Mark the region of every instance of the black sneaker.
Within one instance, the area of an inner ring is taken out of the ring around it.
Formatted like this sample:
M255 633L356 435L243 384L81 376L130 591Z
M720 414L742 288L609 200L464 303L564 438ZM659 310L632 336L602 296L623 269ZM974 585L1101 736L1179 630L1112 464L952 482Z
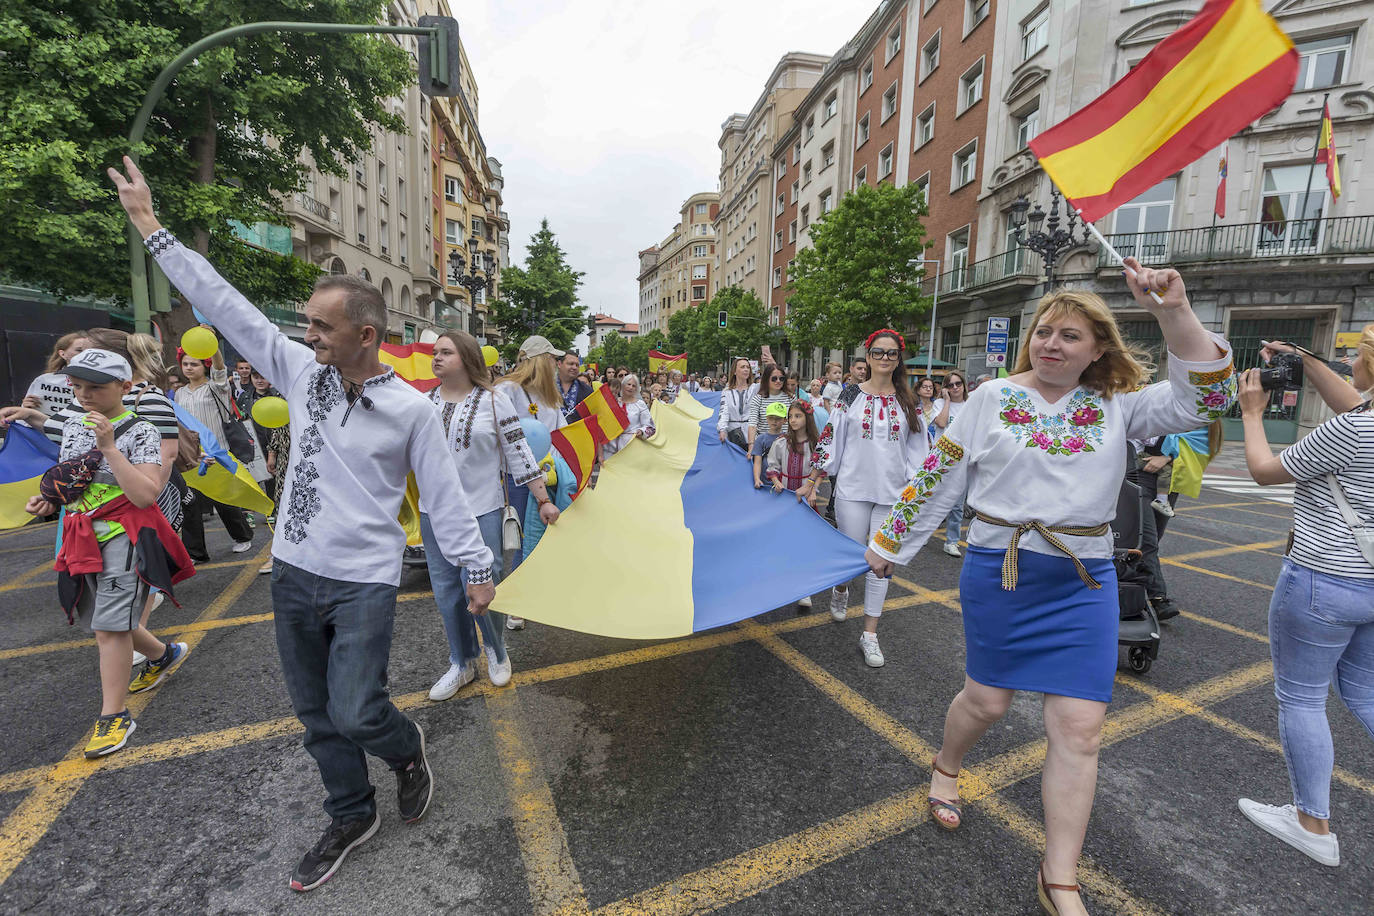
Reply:
M423 731L419 724L415 723L420 739L420 753L407 767L396 771L398 807L399 813L405 822L414 823L423 818L427 811L433 794L433 783L432 776L425 753L425 739Z
M1163 621L1171 619L1179 616L1180 610L1173 600L1167 597L1149 598L1151 607L1154 609L1157 619Z
M377 832L380 822L379 813L375 809L369 818L344 822L334 819L314 847L306 853L293 872L290 883L291 890L305 892L315 889L331 878L351 850L373 836Z

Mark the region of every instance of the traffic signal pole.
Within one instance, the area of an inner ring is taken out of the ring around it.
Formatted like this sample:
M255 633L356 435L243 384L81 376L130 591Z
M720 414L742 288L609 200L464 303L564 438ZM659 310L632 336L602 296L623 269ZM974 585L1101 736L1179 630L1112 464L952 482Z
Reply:
M243 37L270 32L289 32L323 34L405 34L421 36L420 63L423 90L429 95L453 95L458 93L457 21L448 17L424 16L418 26L394 26L308 22L270 21L245 24L215 32L188 47L164 68L152 85L131 128L128 139L129 155L137 164L139 147L154 109L177 74L203 52ZM152 264L154 301L149 298L149 266L139 232L129 222L128 243L135 330L144 334L151 332L151 314L155 305L158 311L170 311L168 282L156 265Z

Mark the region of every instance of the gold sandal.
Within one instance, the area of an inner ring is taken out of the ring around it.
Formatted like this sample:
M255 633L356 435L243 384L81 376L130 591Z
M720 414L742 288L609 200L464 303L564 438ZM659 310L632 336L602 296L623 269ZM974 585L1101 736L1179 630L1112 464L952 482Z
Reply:
M1037 889L1039 901L1045 912L1051 916L1059 916L1060 912L1053 902L1050 891L1055 890L1078 893L1080 889L1078 884L1068 885L1047 883L1043 874L1043 860L1037 872L1038 885Z
M932 819L940 826L948 830L955 830L961 825L962 815L957 796L952 802L929 795L928 804ZM938 752L932 759L932 769L949 778L957 780L958 773L949 773L938 765ZM936 815L939 810L950 811L956 818L952 824Z

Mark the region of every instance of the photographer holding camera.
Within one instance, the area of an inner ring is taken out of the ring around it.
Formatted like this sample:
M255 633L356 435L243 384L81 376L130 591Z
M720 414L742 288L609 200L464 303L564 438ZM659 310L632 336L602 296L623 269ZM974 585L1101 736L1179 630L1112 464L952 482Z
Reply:
M1338 839L1329 829L1329 795L1335 754L1325 706L1332 680L1342 701L1374 736L1374 411L1362 395L1374 387L1374 323L1364 327L1353 369L1353 387L1321 358L1284 343L1265 343L1261 355L1276 368L1248 370L1241 376L1239 396L1244 425L1246 461L1252 478L1263 485L1296 481L1293 532L1270 606L1269 627L1281 742L1290 777L1295 804L1279 807L1240 798L1240 809L1253 823L1324 865L1339 865ZM1276 456L1271 453L1262 422L1272 389L1300 387L1304 374L1337 415Z

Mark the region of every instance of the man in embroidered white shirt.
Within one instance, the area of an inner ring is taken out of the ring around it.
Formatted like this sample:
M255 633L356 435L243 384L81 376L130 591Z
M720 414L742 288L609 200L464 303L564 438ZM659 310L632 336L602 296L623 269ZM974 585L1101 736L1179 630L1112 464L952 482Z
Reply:
M326 274L305 306L308 347L290 340L197 254L183 247L156 219L149 189L137 167L125 156L127 176L108 170L130 219L173 284L284 395L291 413L292 448L273 546L272 589L276 635L285 683L297 716L305 726L304 746L317 762L326 790L330 826L294 869L291 888L308 891L330 879L348 851L375 834L380 821L365 757L369 753L385 761L397 775L398 812L406 822L418 821L426 812L434 789L421 729L392 705L385 683L405 536L397 519L409 470L414 472L445 558L467 569L470 612L480 616L494 598L491 551L485 546L444 443L437 416L425 398L379 362L378 348L386 327L386 307L377 288L355 276Z

